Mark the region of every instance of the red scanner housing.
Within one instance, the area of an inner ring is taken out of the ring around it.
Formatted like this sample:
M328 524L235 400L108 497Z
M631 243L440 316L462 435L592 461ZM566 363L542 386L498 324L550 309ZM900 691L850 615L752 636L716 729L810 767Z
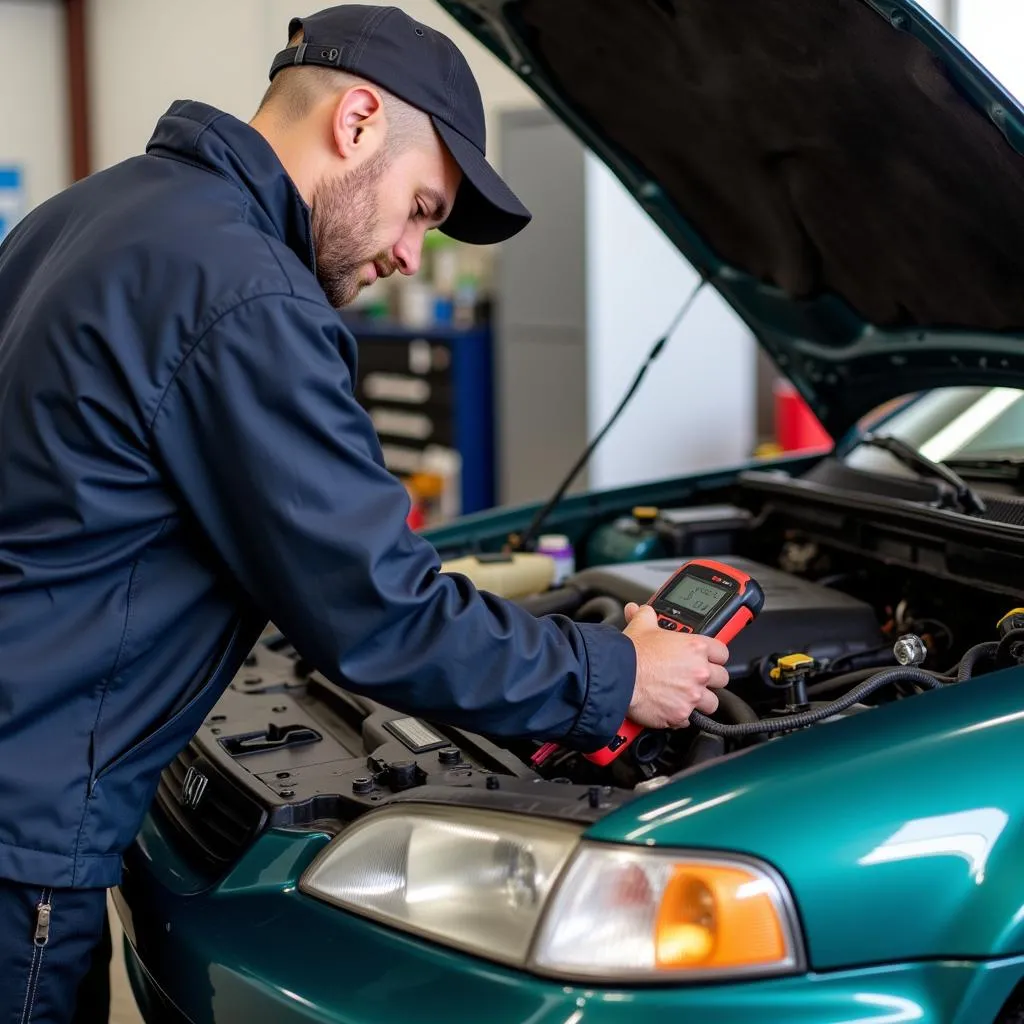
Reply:
M712 560L694 559L683 564L659 589L648 602L656 613L659 626L667 630L711 636L727 645L759 614L764 604L764 593L756 581L746 573ZM602 766L608 765L623 753L645 728L627 718L608 745L595 752L584 755L589 761Z

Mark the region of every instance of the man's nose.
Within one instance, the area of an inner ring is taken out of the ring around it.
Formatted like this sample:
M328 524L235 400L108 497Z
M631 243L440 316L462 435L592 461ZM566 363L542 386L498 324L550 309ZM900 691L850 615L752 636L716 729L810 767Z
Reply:
M394 255L397 268L403 275L412 276L420 270L423 240L419 235L415 237L404 237L394 249Z

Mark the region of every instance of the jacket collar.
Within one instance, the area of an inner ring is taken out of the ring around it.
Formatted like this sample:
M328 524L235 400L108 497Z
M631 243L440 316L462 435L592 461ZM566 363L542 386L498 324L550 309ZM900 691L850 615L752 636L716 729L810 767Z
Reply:
M235 117L205 103L179 100L159 119L145 152L184 160L204 167L232 181L246 193L250 210L262 229L276 235L299 256L310 270L316 272L309 208L270 145L259 132Z

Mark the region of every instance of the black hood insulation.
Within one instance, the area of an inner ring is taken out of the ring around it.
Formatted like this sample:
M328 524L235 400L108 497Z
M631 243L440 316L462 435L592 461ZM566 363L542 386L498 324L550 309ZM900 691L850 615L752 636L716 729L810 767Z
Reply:
M920 327L1007 330L1024 327L1024 162L989 117L969 104L925 45L859 0L523 0L505 6L540 67L574 109L655 179L723 261L798 300L832 292L869 323L888 328Z

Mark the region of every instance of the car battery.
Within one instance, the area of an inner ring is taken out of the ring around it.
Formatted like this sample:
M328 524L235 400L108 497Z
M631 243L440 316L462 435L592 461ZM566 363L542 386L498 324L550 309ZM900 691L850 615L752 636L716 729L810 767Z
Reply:
M718 554L731 554L735 550L736 538L751 527L754 518L750 511L727 503L662 510L657 517L656 525L665 555L669 557L703 557Z

